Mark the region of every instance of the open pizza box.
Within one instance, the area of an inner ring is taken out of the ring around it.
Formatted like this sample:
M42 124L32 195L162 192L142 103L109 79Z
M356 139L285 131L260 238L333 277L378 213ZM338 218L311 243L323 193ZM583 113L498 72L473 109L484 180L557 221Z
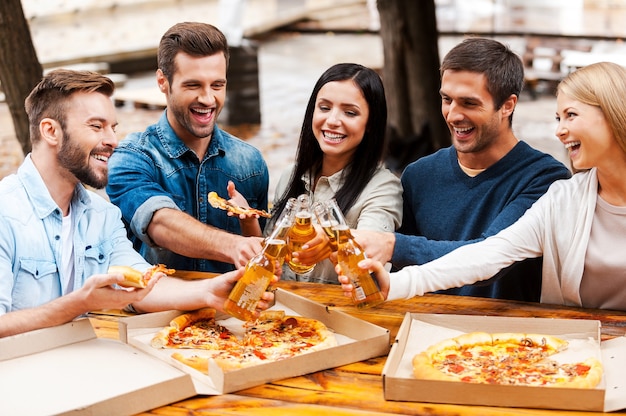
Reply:
M297 315L319 320L334 332L338 346L307 353L290 358L231 371L223 371L211 360L208 375L184 364L170 357L175 352L193 355L195 350L171 349L155 349L149 343L158 331L169 324L180 312L170 312L140 315L121 319L119 323L121 340L127 342L143 352L164 362L192 377L198 394L217 395L241 390L276 380L303 375L388 354L390 338L388 330L336 310L330 309L325 306L279 288L275 294L276 303L270 310L284 310L287 315ZM217 322L232 330L243 322L227 315L217 315Z
M64 414L81 415L130 415L185 399L195 394L193 383L189 376L176 370L151 356L139 353L135 348L115 340L97 338L89 319L81 319L56 327L34 331L0 339L0 415L60 415Z
M383 377L385 400L391 400L510 407L516 407L592 411L614 411L626 408L626 379L622 376L626 367L626 337L620 337L600 343L600 322L591 320L450 315L407 313L394 342L383 370ZM436 342L474 331L493 333L502 332L530 333L552 335L568 340L575 358L577 353L582 357L595 356L602 361L604 378L596 388L588 389L499 385L416 379L412 372L412 357Z

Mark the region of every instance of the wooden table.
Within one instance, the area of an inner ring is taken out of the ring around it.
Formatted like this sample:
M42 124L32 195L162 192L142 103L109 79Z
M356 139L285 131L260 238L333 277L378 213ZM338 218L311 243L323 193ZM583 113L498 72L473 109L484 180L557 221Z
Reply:
M217 396L199 396L150 411L141 415L210 415L220 414L253 416L286 414L309 415L386 415L393 414L416 415L466 415L479 416L502 415L586 415L595 413L530 409L451 405L426 403L386 401L383 396L382 371L386 358L386 356L293 378L278 381L229 394ZM337 309L390 330L391 338L393 342L406 312L527 317L562 318L599 320L602 324L602 339L626 335L626 312L572 308L550 305L445 295L428 295L403 301L387 302L375 308L362 311L355 308L337 286L286 281L280 281L276 286L303 296L332 308ZM116 317L103 316L91 319L99 336L113 338L117 337Z

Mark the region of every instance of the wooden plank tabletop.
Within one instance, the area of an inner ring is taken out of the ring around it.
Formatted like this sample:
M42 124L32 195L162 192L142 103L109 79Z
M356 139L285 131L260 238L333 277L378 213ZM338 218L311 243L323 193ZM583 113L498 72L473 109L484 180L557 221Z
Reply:
M229 394L217 396L198 396L143 413L142 415L165 415L176 416L192 414L266 415L287 414L310 415L330 414L337 415L386 415L393 414L416 415L463 415L472 416L511 415L592 415L594 412L582 412L473 406L391 401L384 400L381 373L386 360L385 356L301 376L277 381ZM588 319L601 321L602 339L626 335L626 312L572 308L550 305L458 296L436 295L432 294L407 300L388 302L368 310L357 310L343 294L338 286L286 281L279 281L276 286L388 329L393 342L406 312L526 317ZM101 315L90 319L100 337L117 338L117 317L113 315Z

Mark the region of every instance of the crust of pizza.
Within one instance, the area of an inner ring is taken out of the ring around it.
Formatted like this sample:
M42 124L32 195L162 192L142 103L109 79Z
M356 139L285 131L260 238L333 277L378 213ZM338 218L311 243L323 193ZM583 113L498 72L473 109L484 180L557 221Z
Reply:
M271 214L263 210L252 208L247 208L241 207L221 197L215 192L211 191L208 195L208 201L211 206L215 208L221 209L238 215L240 214L251 215L255 214L262 217L271 218Z
M209 356L204 356L198 355L186 356L178 352L176 352L171 355L171 357L178 361L199 371L205 374L208 374L208 366Z
M568 342L552 335L513 333L502 333L490 334L482 332L475 332L444 340L428 347L425 351L418 354L412 359L413 373L416 378L431 380L456 381L497 384L536 385L551 387L594 388L601 382L603 372L601 362L593 357L582 362L570 364L559 364L549 359L550 356L567 348Z
M158 349L167 347L172 332L177 331L171 327L165 327L156 333L152 339L150 345L154 348Z
M118 283L119 286L124 287L144 288L148 286L148 283L154 274L158 272L162 272L168 275L175 273L175 269L168 269L164 264L158 264L148 269L145 273L143 273L129 266L118 266L114 265L109 267L107 272L110 274L123 274L125 281Z
M216 315L216 310L212 308L204 308L198 310L182 314L171 320L169 326L177 330L181 330L186 328L196 322L204 320L214 319Z

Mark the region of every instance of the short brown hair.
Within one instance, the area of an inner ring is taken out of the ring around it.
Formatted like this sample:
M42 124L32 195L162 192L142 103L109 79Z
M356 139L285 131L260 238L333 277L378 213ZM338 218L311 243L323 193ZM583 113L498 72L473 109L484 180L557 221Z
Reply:
M219 29L212 25L206 23L194 22L182 22L171 27L161 38L158 50L157 59L158 68L162 71L167 80L171 84L176 70L175 63L175 57L179 52L183 52L191 56L198 57L210 56L222 52L226 60L227 68L229 61L229 51L227 41L225 36Z
M486 75L487 89L493 99L495 108L499 109L511 95L520 96L524 83L524 68L520 57L507 46L495 40L487 38L474 37L465 39L449 51L443 60L440 69L441 76L446 70L457 71L467 71ZM511 124L513 114L509 118Z
M95 72L64 69L58 69L47 73L33 89L25 100L25 108L29 121L30 139L33 144L40 140L39 125L42 119L50 118L58 121L64 129L65 126L66 103L71 96L78 92L95 92L103 94L109 97L113 95L115 88L113 81L107 77Z

